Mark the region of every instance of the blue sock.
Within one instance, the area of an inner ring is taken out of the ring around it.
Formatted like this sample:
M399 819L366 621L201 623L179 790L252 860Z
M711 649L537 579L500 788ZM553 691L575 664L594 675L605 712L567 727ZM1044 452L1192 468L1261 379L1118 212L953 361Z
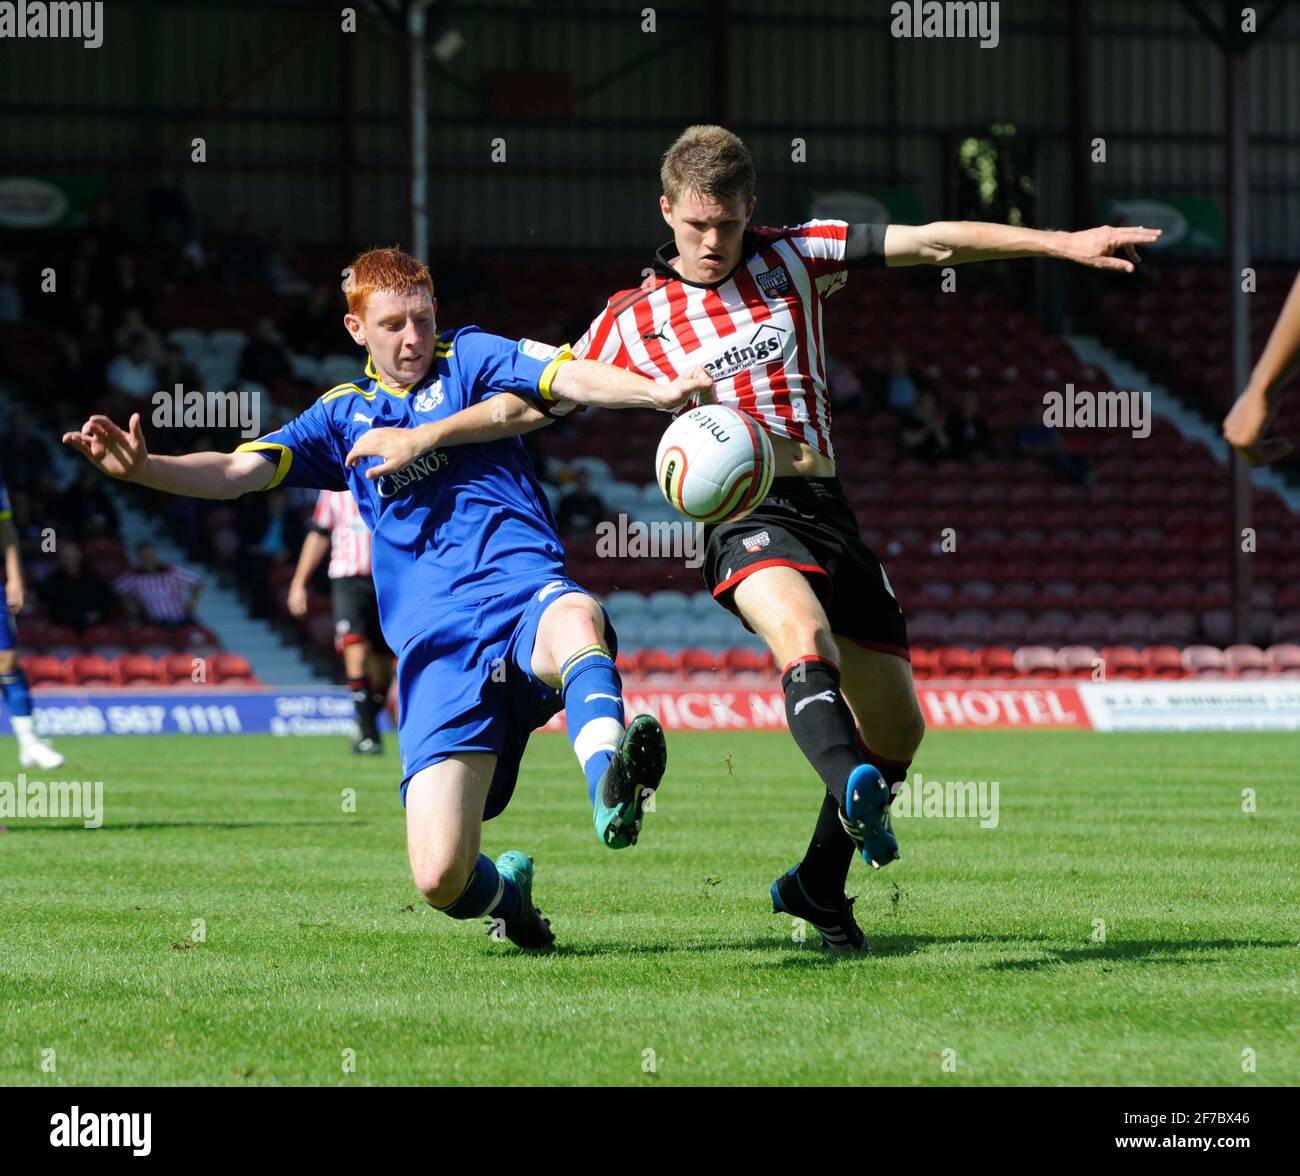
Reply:
M24 671L16 666L13 670L0 675L0 685L11 717L26 717L32 714L31 699L27 678Z
M500 874L492 860L480 853L470 879L459 897L442 911L452 918L462 920L490 914L508 923L516 917L520 908L520 895L514 883Z
M624 712L621 681L613 657L600 645L589 645L569 657L560 669L568 735L587 779L589 800L594 806L597 786L616 749L624 731Z

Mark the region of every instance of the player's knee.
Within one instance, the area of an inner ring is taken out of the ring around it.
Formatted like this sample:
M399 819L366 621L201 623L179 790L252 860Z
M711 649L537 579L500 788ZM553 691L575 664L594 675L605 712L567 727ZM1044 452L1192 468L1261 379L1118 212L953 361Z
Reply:
M469 871L461 861L431 858L412 866L413 879L416 887L429 905L441 909L451 906L464 891L469 879Z

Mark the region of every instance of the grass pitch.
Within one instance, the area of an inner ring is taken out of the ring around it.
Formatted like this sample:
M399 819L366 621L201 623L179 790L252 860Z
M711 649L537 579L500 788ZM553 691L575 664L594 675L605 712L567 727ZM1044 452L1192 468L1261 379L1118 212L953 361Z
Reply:
M9 819L0 854L0 1083L37 1085L506 1083L695 1084L1295 1084L1300 1077L1297 846L1300 818L1294 734L1128 735L1035 732L930 733L916 765L926 779L999 781L998 827L930 816L896 819L904 859L877 873L855 860L848 887L876 954L847 959L794 940L790 918L770 914L768 884L803 854L821 790L787 734L670 734L670 770L639 847L615 854L596 842L580 777L563 736L536 736L510 810L485 828L484 851L520 848L538 859L537 900L558 933L558 951L534 958L491 940L479 922L454 923L420 903L408 879L394 750L380 761L348 756L344 741L241 736L63 739L64 777L105 781L105 825ZM342 811L346 787L357 789L356 812ZM1243 812L1243 789L1254 789L1256 813Z

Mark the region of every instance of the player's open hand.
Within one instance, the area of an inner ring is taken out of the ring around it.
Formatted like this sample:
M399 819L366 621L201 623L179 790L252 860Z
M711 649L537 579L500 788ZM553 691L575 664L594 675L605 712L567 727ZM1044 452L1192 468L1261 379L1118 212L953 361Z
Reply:
M148 456L140 415L136 413L130 418L129 431L125 431L105 415L93 415L84 423L79 432L66 432L62 438L63 443L77 449L100 470L111 477L127 481L133 481L142 471Z
M1256 390L1248 389L1239 396L1223 423L1223 437L1240 453L1249 466L1256 467L1270 464L1292 454L1294 447L1290 439L1266 436L1277 414L1279 405L1276 401L1270 406L1268 398Z
M1162 234L1162 230L1142 227L1123 227L1103 226L1098 228L1066 234L1064 246L1060 253L1061 257L1093 268L1131 273L1140 260L1136 246L1154 243Z
M694 398L698 404L714 403L715 399L713 393L714 381L704 367L698 366L667 383L655 383L652 395L659 410L674 411L682 407Z
M370 480L375 480L387 474L401 470L422 455L428 448L417 429L394 427L372 428L357 441L345 458L346 465L353 469L366 457L381 457L382 461L366 469L365 476Z

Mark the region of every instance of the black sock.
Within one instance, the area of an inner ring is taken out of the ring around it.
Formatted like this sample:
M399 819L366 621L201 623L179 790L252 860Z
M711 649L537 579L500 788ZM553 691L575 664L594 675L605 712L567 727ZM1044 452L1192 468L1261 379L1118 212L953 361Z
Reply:
M819 657L799 658L787 667L781 679L789 728L800 749L821 778L828 791L839 804L843 804L848 776L864 760L859 750L856 722L840 691L840 673L834 663Z
M799 870L799 875L809 896L820 905L837 907L844 892L850 867L856 848L840 822L838 802L829 794L825 793L815 830Z
M366 739L377 740L378 736L377 725L377 713L372 694L366 682L362 679L355 679L348 682L355 709L361 737Z

